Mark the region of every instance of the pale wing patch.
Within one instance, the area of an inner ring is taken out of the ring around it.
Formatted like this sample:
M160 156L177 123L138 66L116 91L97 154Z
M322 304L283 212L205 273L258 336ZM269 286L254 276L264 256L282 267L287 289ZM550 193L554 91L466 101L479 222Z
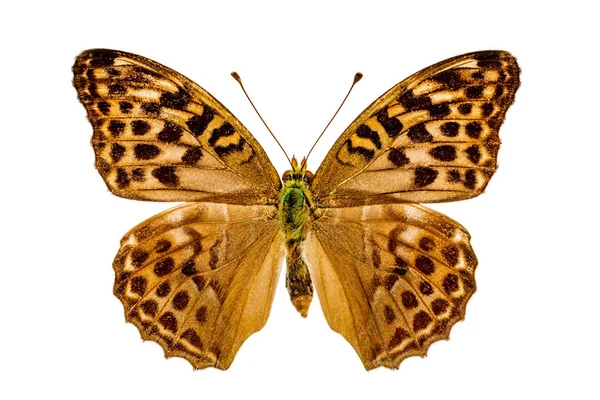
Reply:
M474 272L477 262L469 243L470 236L458 223L422 205L387 205L328 209L315 221L313 229L304 246L304 254L311 272L324 313L331 327L346 338L356 350L367 369L383 366L397 369L402 360L413 355L424 356L432 342L448 338L451 327L458 321L463 319L467 302L475 290Z
M251 334L261 329L267 321L283 257L283 242L278 231L278 223L274 219L276 208L269 206L241 206L205 203L183 205L164 212L140 224L123 237L120 250L113 263L116 275L114 293L124 304L126 320L137 326L144 339L156 341L162 346L167 356L185 357L195 368L213 367L227 370L239 348Z
M264 151L243 125L228 110L206 91L182 75L162 65L138 55L118 51L97 49L86 51L79 55L73 67L74 83L80 100L85 107L94 130L92 142L96 155L96 166L111 191L121 197L144 200L171 201L215 201L242 204L267 204L275 202L280 186L280 180Z
M498 131L508 108L512 103L519 84L519 70L515 60L509 53L498 51L487 51L468 54L450 59L420 71L397 85L377 100L354 121L338 140L315 175L313 189L322 206L331 207L402 202L434 202L458 200L473 197L482 192L496 168L496 157L500 142Z

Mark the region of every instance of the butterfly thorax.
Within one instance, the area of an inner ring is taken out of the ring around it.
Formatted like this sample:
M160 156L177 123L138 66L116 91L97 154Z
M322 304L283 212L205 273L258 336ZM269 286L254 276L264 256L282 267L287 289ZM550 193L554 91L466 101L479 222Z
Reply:
M295 158L291 162L293 169L284 173L283 178L283 186L280 193L278 216L282 233L285 239L287 255L286 259L287 263L286 285L292 302L302 316L306 317L313 293L311 278L306 265L302 257L301 245L305 239L312 220L312 212L314 205L310 185L312 173L306 170L304 161L299 167Z

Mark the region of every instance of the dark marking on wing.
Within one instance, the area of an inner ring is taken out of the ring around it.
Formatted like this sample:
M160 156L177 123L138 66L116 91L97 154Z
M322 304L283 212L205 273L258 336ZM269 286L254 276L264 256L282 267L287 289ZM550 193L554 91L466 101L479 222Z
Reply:
M369 161L373 158L375 154L374 150L368 149L364 147L360 146L353 146L352 143L351 139L346 140L346 147L348 152L352 154L358 154L362 156L368 161Z
M233 144L233 143L226 146L218 146L214 147L215 152L220 156L226 156L230 154L235 152L239 152L243 151L246 142L244 138L242 137L241 136L237 144ZM246 162L248 161L247 159Z
M195 136L199 136L203 134L207 127L209 123L213 120L215 113L213 109L205 105L201 116L195 115L188 120L186 124L190 130Z
M403 124L399 120L395 118L389 118L387 108L380 110L377 114L377 120L384 128L387 134L390 138L394 138L398 136L401 132L403 128Z
M380 138L378 133L372 130L366 125L363 124L358 127L356 133L359 137L370 140L377 149L381 149L381 143Z
M220 138L227 137L232 135L236 132L234 128L230 123L226 122L218 128L214 129L212 132L211 136L208 141L209 145L214 147L217 142Z

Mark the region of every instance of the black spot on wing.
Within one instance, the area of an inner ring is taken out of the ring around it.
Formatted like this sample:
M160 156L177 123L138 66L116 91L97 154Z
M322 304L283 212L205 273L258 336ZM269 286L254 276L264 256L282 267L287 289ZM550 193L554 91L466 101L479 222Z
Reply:
M500 53L497 51L483 51L473 54L473 59L478 60L499 60L500 58Z
M440 161L448 162L456 160L456 150L454 146L448 145L441 145L436 147L435 147L430 151L430 155L434 158Z
M498 99L499 98L504 94L504 90L503 86L499 85L495 88L494 98Z
M439 73L435 75L432 79L437 82L442 84L446 90L456 90L462 87L464 83L460 78L459 74L455 71L451 70L447 70Z
M476 171L472 169L468 170L465 174L465 179L463 183L465 187L469 188L470 189L474 189L476 185Z
M400 167L406 165L410 163L410 159L406 156L404 149L400 148L393 148L389 150L388 159L390 161L397 167Z
M121 121L115 120L111 120L108 126L109 131L114 137L118 137L120 134L124 132L125 127L125 123Z
M213 120L215 113L213 109L205 105L203 109L203 112L201 116L196 115L187 120L186 124L190 130L195 136L199 136L203 134L207 127L209 123Z
M152 115L157 115L160 111L162 106L158 103L152 102L145 102L141 104L141 109L146 113Z
M472 121L466 125L466 132L468 136L472 138L477 139L479 138L482 131L482 128L480 123L475 121Z
M468 87L465 91L466 97L470 99L476 99L481 97L483 93L484 87L480 85L476 85L478 86L472 86Z
M408 111L412 111L422 109L426 109L432 105L431 100L427 95L423 96L415 97L413 92L414 91L410 90L403 93L399 96L398 100L401 105Z
M372 142L374 146L378 149L381 149L381 143L380 138L378 133L372 130L366 125L363 124L358 127L356 132L357 136L368 140Z
M387 109L384 108L377 113L377 120L384 128L387 134L390 138L394 138L399 135L403 128L403 125L398 119L389 117Z
M117 172L117 177L115 181L115 182L120 189L123 189L130 185L130 179L127 173L124 169L120 168L118 168L116 172Z
M448 103L439 103L441 104L436 104L432 105L427 108L432 118L443 118L447 117L450 113L451 112L450 107Z
M227 122L220 126L220 127L213 130L211 136L208 141L209 145L214 147L218 140L224 137L226 137L230 136L234 134L235 130L232 125Z
M195 261L193 260L188 260L190 261L186 262L181 271L183 275L190 276L194 275L198 272L195 265Z
M346 146L347 150L350 154L358 154L362 156L368 161L369 161L374 158L375 153L373 150L360 146L354 146L353 147L352 142L349 138L346 142Z
M95 82L93 81L91 81L88 87L88 89L89 93L92 98L96 98L100 97L100 96L97 90L97 86Z
M447 122L443 124L442 124L440 129L443 135L449 137L456 137L458 134L460 125L456 122Z
M135 120L131 123L132 133L137 136L141 136L145 134L150 131L151 127L149 123L143 120Z
M189 148L182 157L182 162L186 165L195 165L202 157L202 152L200 147L196 146Z
M417 188L421 188L427 186L435 181L438 175L438 171L431 168L425 167L419 167L414 170L415 177L414 178L414 184Z
M109 115L111 106L108 102L104 101L100 101L97 105L98 108L101 113L105 115Z
M478 67L483 68L498 68L502 66L502 65L501 61L495 60L491 60L487 59L489 60L479 60L477 64Z
M117 55L114 52L105 50L90 50L81 55L90 59L89 64L92 67L107 67L112 66Z
M494 105L491 103L486 103L482 105L482 113L484 117L488 117L493 113L494 109Z
M176 142L180 139L183 134L183 129L178 125L169 121L166 121L163 130L157 135L157 139L163 142L172 143Z
M134 151L135 157L139 160L148 160L152 159L156 157L160 154L160 149L156 145L150 144L146 144L143 143L134 145Z
M449 170L448 173L447 178L448 176L448 182L455 183L461 181L461 176L460 171L453 169L455 170Z
M124 101L120 101L119 104L120 111L125 114L126 114L130 113L133 108L133 106L130 102Z
M245 139L241 136L237 144L232 143L226 146L218 146L214 147L215 152L220 156L226 156L235 152L239 152L243 151L245 143Z
M458 110L461 115L468 115L471 113L472 109L472 104L470 103L463 103L458 106Z
M475 145L471 146L465 150L467 157L472 163L477 164L478 164L481 158L481 154L479 148L479 146Z
M125 87L121 84L117 83L113 83L108 86L108 91L110 95L119 96L125 95L127 91Z
M177 93L166 92L162 94L160 98L160 102L161 106L175 109L180 110L184 109L189 101L190 101L191 97L186 91L180 89Z
M411 127L408 131L407 135L414 143L418 143L433 142L433 136L428 132L423 123Z
M123 156L125 152L126 148L120 144L116 143L112 143L110 154L112 159L115 163L119 161Z
M502 66L500 59L500 53L493 51L485 51L474 55L473 58L478 61L477 65L481 68L497 68Z
M151 173L158 181L166 186L173 187L177 186L179 183L179 179L175 172L176 172L176 168L172 166L162 166L154 169Z
M136 168L131 171L131 179L138 182L143 182L145 179L144 174L144 170L141 168Z

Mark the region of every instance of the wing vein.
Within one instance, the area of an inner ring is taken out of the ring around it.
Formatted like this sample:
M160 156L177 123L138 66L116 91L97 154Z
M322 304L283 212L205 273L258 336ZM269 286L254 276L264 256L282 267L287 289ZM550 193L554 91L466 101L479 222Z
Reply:
M384 338L380 327L374 312L371 302L361 279L358 279L362 292L371 312L370 316L376 326L378 335L381 343L386 355L390 355L389 354L386 347L386 343ZM347 254L354 258L354 257L347 252L335 239L324 230L320 229L323 234L327 236L343 251ZM338 277L341 283L342 281L336 269L332 268ZM341 285L343 286L345 292L346 290L345 285ZM314 227L318 229L318 225ZM352 319L355 320L355 318Z

